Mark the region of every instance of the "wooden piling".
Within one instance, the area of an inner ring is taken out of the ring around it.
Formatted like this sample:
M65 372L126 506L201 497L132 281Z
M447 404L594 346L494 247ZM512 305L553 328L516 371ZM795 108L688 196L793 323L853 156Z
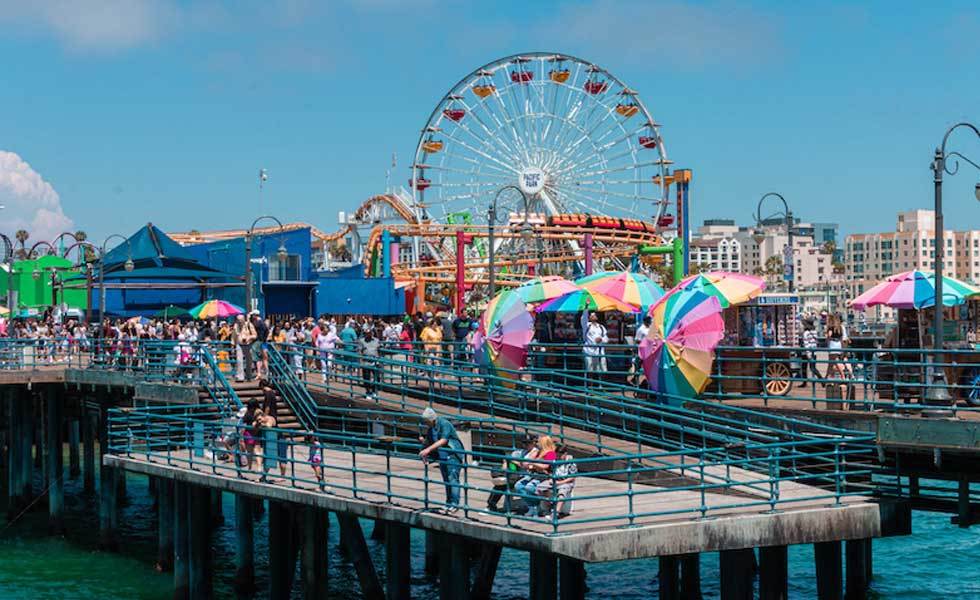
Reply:
M551 600L557 597L558 586L557 555L545 552L531 551L529 565L529 599L534 600Z
M498 568L500 558L502 551L502 546L495 544L485 543L481 545L481 552L477 564L476 572L471 589L471 600L489 600L491 596L493 584Z
M366 598L384 598L384 592L373 563L358 518L352 515L337 513L337 517L340 528L342 539L347 546L347 552L355 568L361 587L362 596Z
M45 389L46 419L47 464L46 468L48 499L48 530L50 534L60 535L64 534L65 530L63 515L64 509L63 451L62 434L62 399L57 396L57 389L53 385Z
M845 596L846 600L863 600L866 596L869 584L867 569L867 552L869 539L859 539L845 541L846 557L846 573Z
M95 493L96 468L95 459L95 440L97 433L96 415L95 411L90 410L83 406L82 409L82 434L83 456L83 489L85 493Z
M702 600L700 568L700 554L696 553L680 555L680 596L686 600Z
M562 557L559 561L559 596L560 600L584 600L585 594L587 589L585 564L581 561Z
M156 570L160 572L170 572L173 568L174 544L174 514L175 510L174 501L174 481L162 478L157 480L156 486L157 490L158 542L158 552L156 566Z
M290 597L295 569L295 556L293 547L296 543L295 534L295 525L291 507L287 503L270 500L268 510L268 535L270 582L270 600Z
M722 600L752 600L755 558L753 549L747 549L725 550L720 552L720 562L721 596Z
M329 513L321 508L313 507L304 507L300 535L302 547L301 552L301 569L304 598L308 600L326 600L328 596L329 565L328 544Z
M456 535L445 533L438 533L439 577L440 600L469 600L470 595L469 568L469 555L464 539Z
M69 467L68 474L70 478L76 478L81 474L80 455L80 425L79 418L73 415L68 421L67 431L68 435Z
M211 542L211 491L208 487L196 486L190 486L188 497L189 518L188 522L189 592L191 600L207 600L213 596L210 540Z
M788 546L771 546L759 548L759 584L760 600L785 600L788 596Z
M236 531L235 566L234 589L239 596L248 597L255 591L254 527L254 513L255 499L236 493L235 498L235 517Z
M820 600L841 600L843 588L842 581L841 542L837 541L814 543L815 564L817 583L817 595Z
M410 596L411 564L411 528L403 523L385 523L385 527L386 573L387 582L386 593L386 600L408 600ZM376 530L382 521L376 521L375 526Z
M188 484L174 481L174 553L173 562L174 584L174 600L187 600L189 596L189 531L188 526L189 514L189 499Z
M659 592L659 600L680 600L680 587L679 560L677 556L662 556L658 558L659 574L658 573Z

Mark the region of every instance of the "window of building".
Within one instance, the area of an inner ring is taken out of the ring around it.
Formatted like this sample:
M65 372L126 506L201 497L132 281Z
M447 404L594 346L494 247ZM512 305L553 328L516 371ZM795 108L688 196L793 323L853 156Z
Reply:
M299 281L302 279L301 274L301 256L297 254L290 254L285 257L285 260L280 260L277 255L270 258L269 263L269 281Z

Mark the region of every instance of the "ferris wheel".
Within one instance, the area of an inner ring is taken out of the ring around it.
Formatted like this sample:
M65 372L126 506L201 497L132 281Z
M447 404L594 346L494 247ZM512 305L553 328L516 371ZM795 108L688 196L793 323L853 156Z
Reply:
M588 61L562 54L530 53L503 58L484 65L459 81L437 104L421 132L409 182L418 219L455 223L486 223L488 202L500 188L517 185L529 200L527 207L517 193L508 195L496 213L503 216L523 210L546 216L570 213L641 219L665 226L674 220L666 216L668 159L658 125L633 89L604 69Z

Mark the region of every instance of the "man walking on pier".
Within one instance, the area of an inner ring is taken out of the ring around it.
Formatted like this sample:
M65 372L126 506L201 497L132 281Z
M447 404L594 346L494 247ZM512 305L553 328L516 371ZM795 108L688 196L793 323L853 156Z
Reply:
M464 447L454 427L449 420L444 417L439 417L431 407L427 407L422 414L422 418L428 427L424 437L420 437L420 441L427 446L418 454L425 462L434 451L439 464L440 472L444 482L446 494L446 514L452 515L458 511L460 492L460 472L464 462Z

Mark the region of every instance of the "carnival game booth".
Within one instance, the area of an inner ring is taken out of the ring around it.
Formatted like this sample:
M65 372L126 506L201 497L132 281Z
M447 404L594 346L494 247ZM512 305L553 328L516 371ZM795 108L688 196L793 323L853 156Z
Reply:
M793 349L800 345L799 309L800 301L798 295L785 293L767 293L724 309L725 337L716 362L716 392L723 394L760 394L764 392L770 396L786 396L791 390L795 367Z

